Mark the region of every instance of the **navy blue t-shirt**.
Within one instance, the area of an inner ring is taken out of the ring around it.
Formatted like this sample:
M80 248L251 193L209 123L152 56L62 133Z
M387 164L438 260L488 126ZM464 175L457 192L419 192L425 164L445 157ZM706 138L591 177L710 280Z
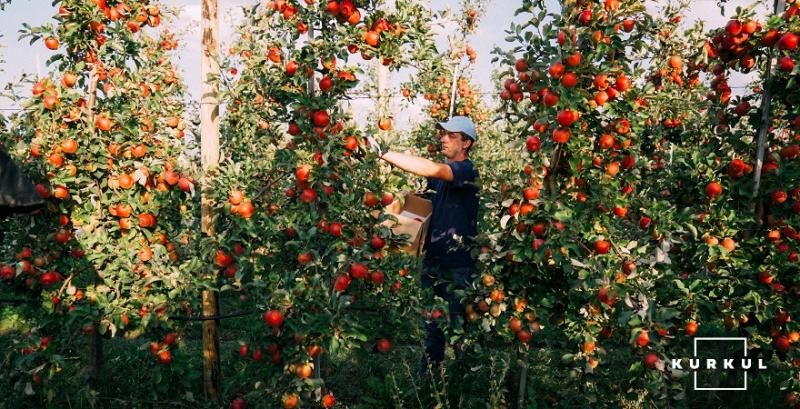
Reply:
M472 240L477 234L478 193L479 189L475 182L478 174L470 160L448 163L452 170L453 182L427 177L427 188L435 191L432 200L432 213L424 247L426 251L423 264L427 267L445 267L450 268L475 267L475 261L470 254Z

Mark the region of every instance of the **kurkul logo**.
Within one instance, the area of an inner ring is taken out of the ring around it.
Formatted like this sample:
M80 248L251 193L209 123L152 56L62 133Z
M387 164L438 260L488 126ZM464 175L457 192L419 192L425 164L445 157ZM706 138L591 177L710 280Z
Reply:
M684 359L671 359L671 366L673 370L691 370L693 373L693 382L694 390L719 391L742 391L747 390L748 371L757 370L763 370L767 368L762 359L753 359L747 357L747 338L743 337L695 337L693 347L693 358L688 358L688 364L683 363ZM698 371L741 371L743 374L743 385L739 387L718 387L698 386ZM698 355L703 349L723 342L735 345L740 343L742 350L742 357L733 358L729 357L700 358Z

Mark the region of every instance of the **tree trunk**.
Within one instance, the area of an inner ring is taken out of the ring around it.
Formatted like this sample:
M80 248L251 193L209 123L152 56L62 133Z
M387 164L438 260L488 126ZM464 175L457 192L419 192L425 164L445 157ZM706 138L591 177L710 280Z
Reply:
M87 378L90 386L95 389L99 386L101 377L103 362L103 349L102 338L99 332L99 327L96 322L93 326L93 331L90 337L89 344L89 361L87 367Z
M517 402L517 408L521 409L525 407L525 399L527 375L528 365L530 353L530 349L528 349L524 352L524 356L522 361L520 370L518 391Z

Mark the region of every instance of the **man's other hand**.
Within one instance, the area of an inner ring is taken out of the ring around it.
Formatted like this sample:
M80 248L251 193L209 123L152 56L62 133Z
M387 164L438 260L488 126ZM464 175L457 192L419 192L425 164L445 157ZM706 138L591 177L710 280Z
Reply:
M383 151L381 147L379 142L372 136L371 135L367 135L366 137L367 145L370 150L375 153L380 157L383 155Z

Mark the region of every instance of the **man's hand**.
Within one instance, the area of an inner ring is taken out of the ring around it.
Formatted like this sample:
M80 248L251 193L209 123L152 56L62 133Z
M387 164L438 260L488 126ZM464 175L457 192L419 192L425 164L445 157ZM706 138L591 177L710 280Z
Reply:
M380 157L382 157L384 152L383 152L382 148L379 143L373 136L367 134L366 138L367 144L369 149Z

